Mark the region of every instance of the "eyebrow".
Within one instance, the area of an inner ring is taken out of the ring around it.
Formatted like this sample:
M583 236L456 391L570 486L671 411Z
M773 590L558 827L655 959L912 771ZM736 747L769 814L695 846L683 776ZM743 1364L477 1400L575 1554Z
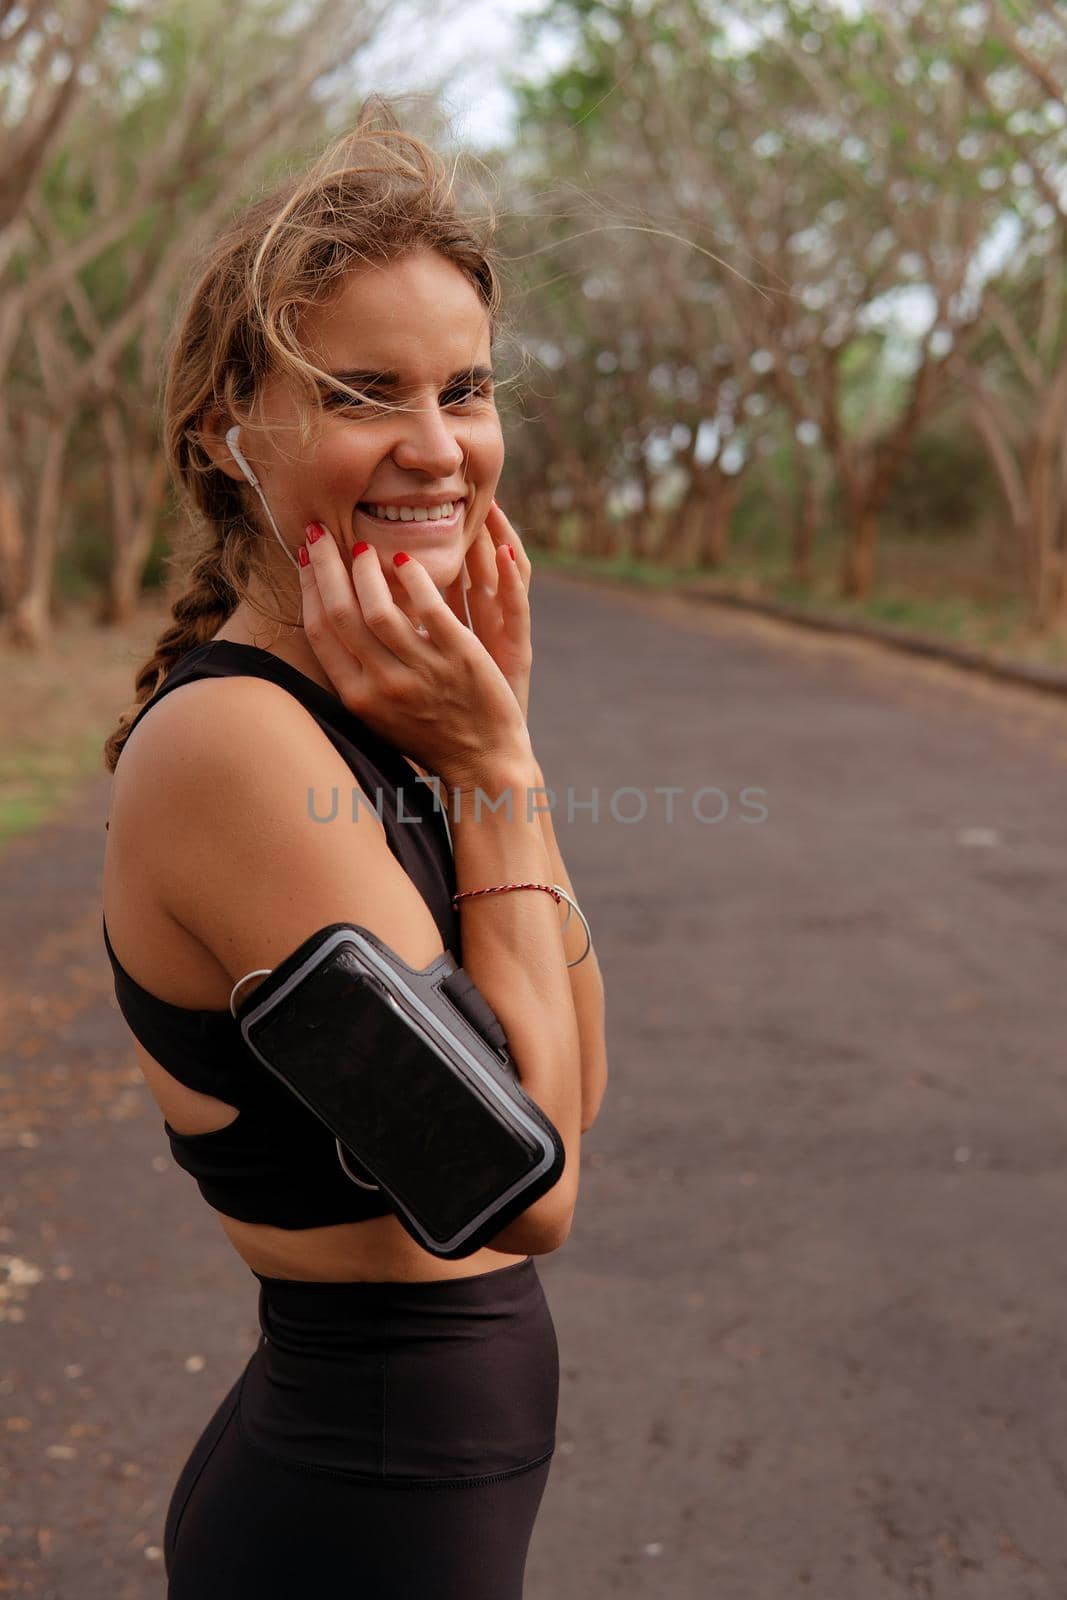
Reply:
M393 371L384 371L369 369L352 369L328 373L329 377L340 381L354 388L398 386L402 383L400 374ZM495 377L493 369L487 366L476 366L458 370L446 380L446 387L461 381L470 380L479 383Z

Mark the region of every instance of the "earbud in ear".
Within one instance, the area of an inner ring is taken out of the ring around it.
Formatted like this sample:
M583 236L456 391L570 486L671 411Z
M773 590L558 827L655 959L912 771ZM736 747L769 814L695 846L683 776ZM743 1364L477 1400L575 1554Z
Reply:
M276 537L291 564L299 570L298 561L286 544L263 493L256 476L240 450L238 442L241 427L235 423L226 433L225 438L228 449L246 480L255 489Z
M238 441L240 433L240 426L235 424L227 432L225 436L227 446L233 458L245 478L252 487L258 488L258 480L239 448Z

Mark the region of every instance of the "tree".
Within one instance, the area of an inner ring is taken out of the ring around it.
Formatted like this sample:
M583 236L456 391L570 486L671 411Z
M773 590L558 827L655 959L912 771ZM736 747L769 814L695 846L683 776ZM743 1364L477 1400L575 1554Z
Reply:
M686 320L689 346L730 350L730 377L705 393L708 401L730 383L748 389L754 365L763 379L742 403L752 409L769 390L788 417L796 445L796 574L809 570L816 483L809 451L821 445L835 472L846 522L840 577L842 594L863 599L875 581L879 516L918 434L952 395L961 370L982 344L1000 280L1012 288L996 255L1016 159L968 87L976 45L959 32L960 7L947 0L875 0L848 14L828 0L741 0L728 8L707 0L553 0L535 20L572 38L571 57L544 83L527 91L524 135L541 125L548 172L580 170L590 187L617 186L645 216L695 246L686 272L657 250L652 270L662 290L658 320L646 295L639 308L648 346L671 346L673 321ZM1039 81L1050 53L1044 40L1031 72ZM642 280L631 261L626 288Z
M970 20L969 30L956 18L954 41L969 94L980 111L985 152L996 152L996 172L1010 175L1003 202L1005 244L1003 264L986 297L982 340L955 355L957 374L970 397L973 422L996 471L1017 545L1032 621L1042 630L1067 620L1067 198L1061 178L1067 165L1067 22L1042 6L1018 3L1010 9L986 4Z
M0 24L15 16L15 24L0 36L0 118L6 134L0 160L0 250L5 247L4 236L16 221L39 172L90 79L86 66L106 11L120 11L107 0L84 0L61 6L42 0L29 0L19 7L6 0L0 8Z
M102 614L117 621L133 607L165 490L154 419L159 360L174 294L195 251L241 197L276 173L290 156L323 143L333 118L350 116L350 90L340 69L352 73L380 26L390 0L353 6L349 0L317 0L297 7L289 0L163 0L138 12L139 28L127 26L133 13L120 10L98 34L79 108L24 198L18 234L0 290L0 530L11 638L30 648L47 634L53 578L61 529L65 466L72 440L103 452L108 467L114 554Z

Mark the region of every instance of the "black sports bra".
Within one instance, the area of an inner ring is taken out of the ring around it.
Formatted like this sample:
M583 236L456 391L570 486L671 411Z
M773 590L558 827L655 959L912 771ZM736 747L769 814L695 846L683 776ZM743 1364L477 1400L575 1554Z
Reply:
M391 1213L392 1205L378 1191L361 1188L341 1170L332 1134L247 1050L230 1010L194 1010L162 1000L139 985L120 964L103 923L104 942L114 973L116 999L130 1030L152 1057L184 1084L239 1107L237 1117L222 1128L199 1134L180 1134L163 1119L176 1163L194 1177L207 1203L230 1218L294 1229L360 1220ZM448 825L429 784L421 781L401 753L344 706L343 701L292 665L255 646L215 639L186 651L135 717L130 730L164 694L196 678L250 675L271 679L292 693L315 719L348 764L376 811L381 790L381 820L391 849L421 893L457 966L462 964L459 916L451 901L456 887Z

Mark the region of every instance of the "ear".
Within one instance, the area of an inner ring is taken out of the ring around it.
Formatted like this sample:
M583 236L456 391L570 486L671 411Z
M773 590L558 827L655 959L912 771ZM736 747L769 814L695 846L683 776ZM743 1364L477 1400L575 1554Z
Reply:
M242 483L246 481L226 442L225 435L228 428L232 425L231 420L221 408L213 407L204 413L201 424L204 447L216 467L230 477Z

